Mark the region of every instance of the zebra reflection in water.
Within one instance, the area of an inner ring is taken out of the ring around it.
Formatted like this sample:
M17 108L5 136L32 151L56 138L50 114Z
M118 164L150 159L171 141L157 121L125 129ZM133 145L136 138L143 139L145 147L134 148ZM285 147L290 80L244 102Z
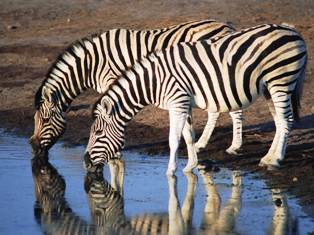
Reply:
M88 225L88 223L75 215L65 198L65 192L66 184L64 178L59 173L55 167L49 163L48 158L42 157L37 157L32 159L32 172L34 183L36 201L34 207L34 215L37 222L41 227L45 235L46 234L93 234L93 227Z
M242 184L239 172L233 172L231 194L229 199L222 208L221 198L214 182L214 173L210 171L200 170L200 174L206 194L205 203L202 219L199 228L193 227L194 200L198 181L197 176L192 173L186 174L187 188L182 208L179 201L177 190L177 176L168 176L169 199L168 204L168 213L147 213L129 218L125 215L123 192L124 163L121 159L110 163L111 183L105 180L102 174L88 173L84 179L84 185L90 207L92 222L85 221L74 213L65 199L65 190L66 186L64 178L59 174L55 167L44 158L33 158L32 163L32 169L35 188L36 203L34 209L35 218L45 234L167 234L214 234L237 234L235 223L241 209ZM273 219L267 233L276 235L296 234L296 223L289 214L286 197L279 190L272 190L272 198L274 202L274 210Z
M296 235L300 234L299 231L298 220L294 216L293 217L289 211L289 209L286 195L280 189L276 188L275 188L271 190L272 192L272 198L273 202L274 212L272 219L272 224L269 230L269 235Z
M62 175L60 175L56 168L48 161L48 157L36 157L32 159L32 172L34 183L36 201L34 207L34 215L37 222L42 228L43 232L46 234L98 234L98 228L94 224L90 224L78 216L73 212L65 198L66 183ZM112 193L116 190L122 191L124 165L122 159L118 162L110 162L109 166L112 177L111 178L111 182L114 188L108 187ZM103 179L101 174L93 177L100 177ZM94 214L98 212L96 211L91 213ZM104 196L112 195L110 193ZM119 195L118 198L123 199Z

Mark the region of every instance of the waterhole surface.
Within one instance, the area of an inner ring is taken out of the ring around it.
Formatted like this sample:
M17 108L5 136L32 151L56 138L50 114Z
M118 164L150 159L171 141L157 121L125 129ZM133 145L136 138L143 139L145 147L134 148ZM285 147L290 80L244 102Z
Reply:
M271 189L255 175L244 172L233 172L227 169L222 169L218 172L213 172L202 170L194 170L195 174L183 175L182 169L187 161L179 158L176 177L166 177L165 173L168 160L166 156L146 156L131 152L124 152L124 163L120 161L111 163L111 172L107 165L104 169L104 178L100 175L86 174L82 164L83 147L64 148L61 144L56 144L51 150L49 157L49 162L39 161L31 161L31 151L26 139L0 132L0 234L59 234L63 233L74 234L149 234L149 232L158 234L306 234L314 230L314 221L303 212L296 200L292 198L283 191L275 188Z

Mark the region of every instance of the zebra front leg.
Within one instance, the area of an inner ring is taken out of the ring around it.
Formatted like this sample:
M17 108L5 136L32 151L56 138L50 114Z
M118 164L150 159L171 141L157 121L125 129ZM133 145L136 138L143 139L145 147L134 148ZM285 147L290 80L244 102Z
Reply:
M239 150L241 149L242 143L242 126L243 114L242 110L238 110L238 111L231 112L229 113L232 119L233 125L233 138L231 146L226 150L227 153L236 155L239 154Z
M273 98L275 104L275 108L276 114L274 118L275 119L276 131L275 137L270 148L268 152L261 160L259 164L261 166L266 166L270 170L280 167L280 163L284 158L285 153L287 144L288 136L291 130L293 122L293 118L291 106L291 96L283 93L287 95L283 95L281 93Z
M179 145L182 133L183 128L185 124L187 117L187 113L178 111L171 110L169 111L170 123L169 137L170 157L166 174L168 175L172 175L175 173L176 169L176 164L177 152Z
M186 120L183 130L183 136L185 140L187 146L188 156L188 162L186 166L183 170L183 172L190 172L197 166L198 162L197 155L194 142L195 141L195 137L194 130L192 124L192 115L191 109Z
M212 112L208 112L208 119L202 134L198 141L196 142L195 147L197 153L201 150L199 149L205 148L207 145L214 129L218 118L219 117L219 113L218 112L214 113Z

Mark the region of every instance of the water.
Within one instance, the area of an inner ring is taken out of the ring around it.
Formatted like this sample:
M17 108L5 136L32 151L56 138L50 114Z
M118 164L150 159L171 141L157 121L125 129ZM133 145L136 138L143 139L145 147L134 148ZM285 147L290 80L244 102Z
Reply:
M138 233L148 230L161 233L180 234L187 232L193 234L285 234L298 230L299 234L306 234L314 230L314 223L313 218L308 217L294 199L277 189L270 190L264 182L254 175L243 172L232 172L226 169L222 169L215 173L195 170L195 174L184 175L181 171L187 161L180 159L176 177L167 178L165 174L168 158L162 156L154 157L125 152L124 159L125 171L122 162L111 163L112 169L111 174L108 166L104 170L104 179L99 176L85 174L82 164L83 147L65 148L60 144L55 145L51 151L49 164L38 162L37 171L32 172L30 148L26 139L2 133L0 135L0 200L0 234L58 234L62 233L74 234L78 232L115 234L119 232L125 234ZM34 192L36 182L37 193Z

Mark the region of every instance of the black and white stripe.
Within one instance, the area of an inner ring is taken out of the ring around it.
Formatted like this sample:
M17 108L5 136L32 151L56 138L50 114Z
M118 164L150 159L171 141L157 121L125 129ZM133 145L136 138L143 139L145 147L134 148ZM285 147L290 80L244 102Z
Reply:
M233 31L233 27L228 24L222 23L212 20L203 20L199 21L188 22L163 29L137 31L133 30L119 29L110 30L101 34L79 40L70 46L56 61L51 67L44 81L38 90L35 97L35 105L36 109L34 134L31 138L31 142L36 154L44 149L48 150L64 132L66 123L64 116L64 112L68 109L73 100L86 89L91 88L100 93L105 92L113 81L137 61L152 52L160 50L180 42L193 41L207 39L212 37L225 35Z
M117 80L100 100L95 104L94 111L95 120L92 126L87 151L91 160L95 165L104 163L120 150L124 140L124 131L127 124L144 106L151 104L163 109L169 110L170 118L170 132L169 136L170 154L168 173L172 175L176 168L175 160L180 138L182 133L187 144L189 160L185 171L190 171L197 163L192 124L191 108L196 106L211 113L236 111L247 107L251 104L260 96L264 96L273 102L275 111L274 116L276 127L276 134L272 145L268 153L261 161L261 165L278 166L284 158L288 135L294 119L298 117L299 105L307 58L305 42L295 30L287 26L270 24L264 24L227 35L216 39L191 43L182 43L152 54L146 59L141 61Z
M85 190L87 194L91 212L92 220L92 224L95 226L96 234L134 234L130 221L126 218L124 208L124 199L121 195L120 192L115 189L104 179L102 175L98 175L93 173L88 173L85 178Z
M95 230L94 226L89 224L73 212L65 198L65 192L66 184L64 179L53 165L49 163L47 158L37 157L32 160L32 170L35 189L36 202L34 208L34 215L37 222L41 227L44 234L95 234Z

